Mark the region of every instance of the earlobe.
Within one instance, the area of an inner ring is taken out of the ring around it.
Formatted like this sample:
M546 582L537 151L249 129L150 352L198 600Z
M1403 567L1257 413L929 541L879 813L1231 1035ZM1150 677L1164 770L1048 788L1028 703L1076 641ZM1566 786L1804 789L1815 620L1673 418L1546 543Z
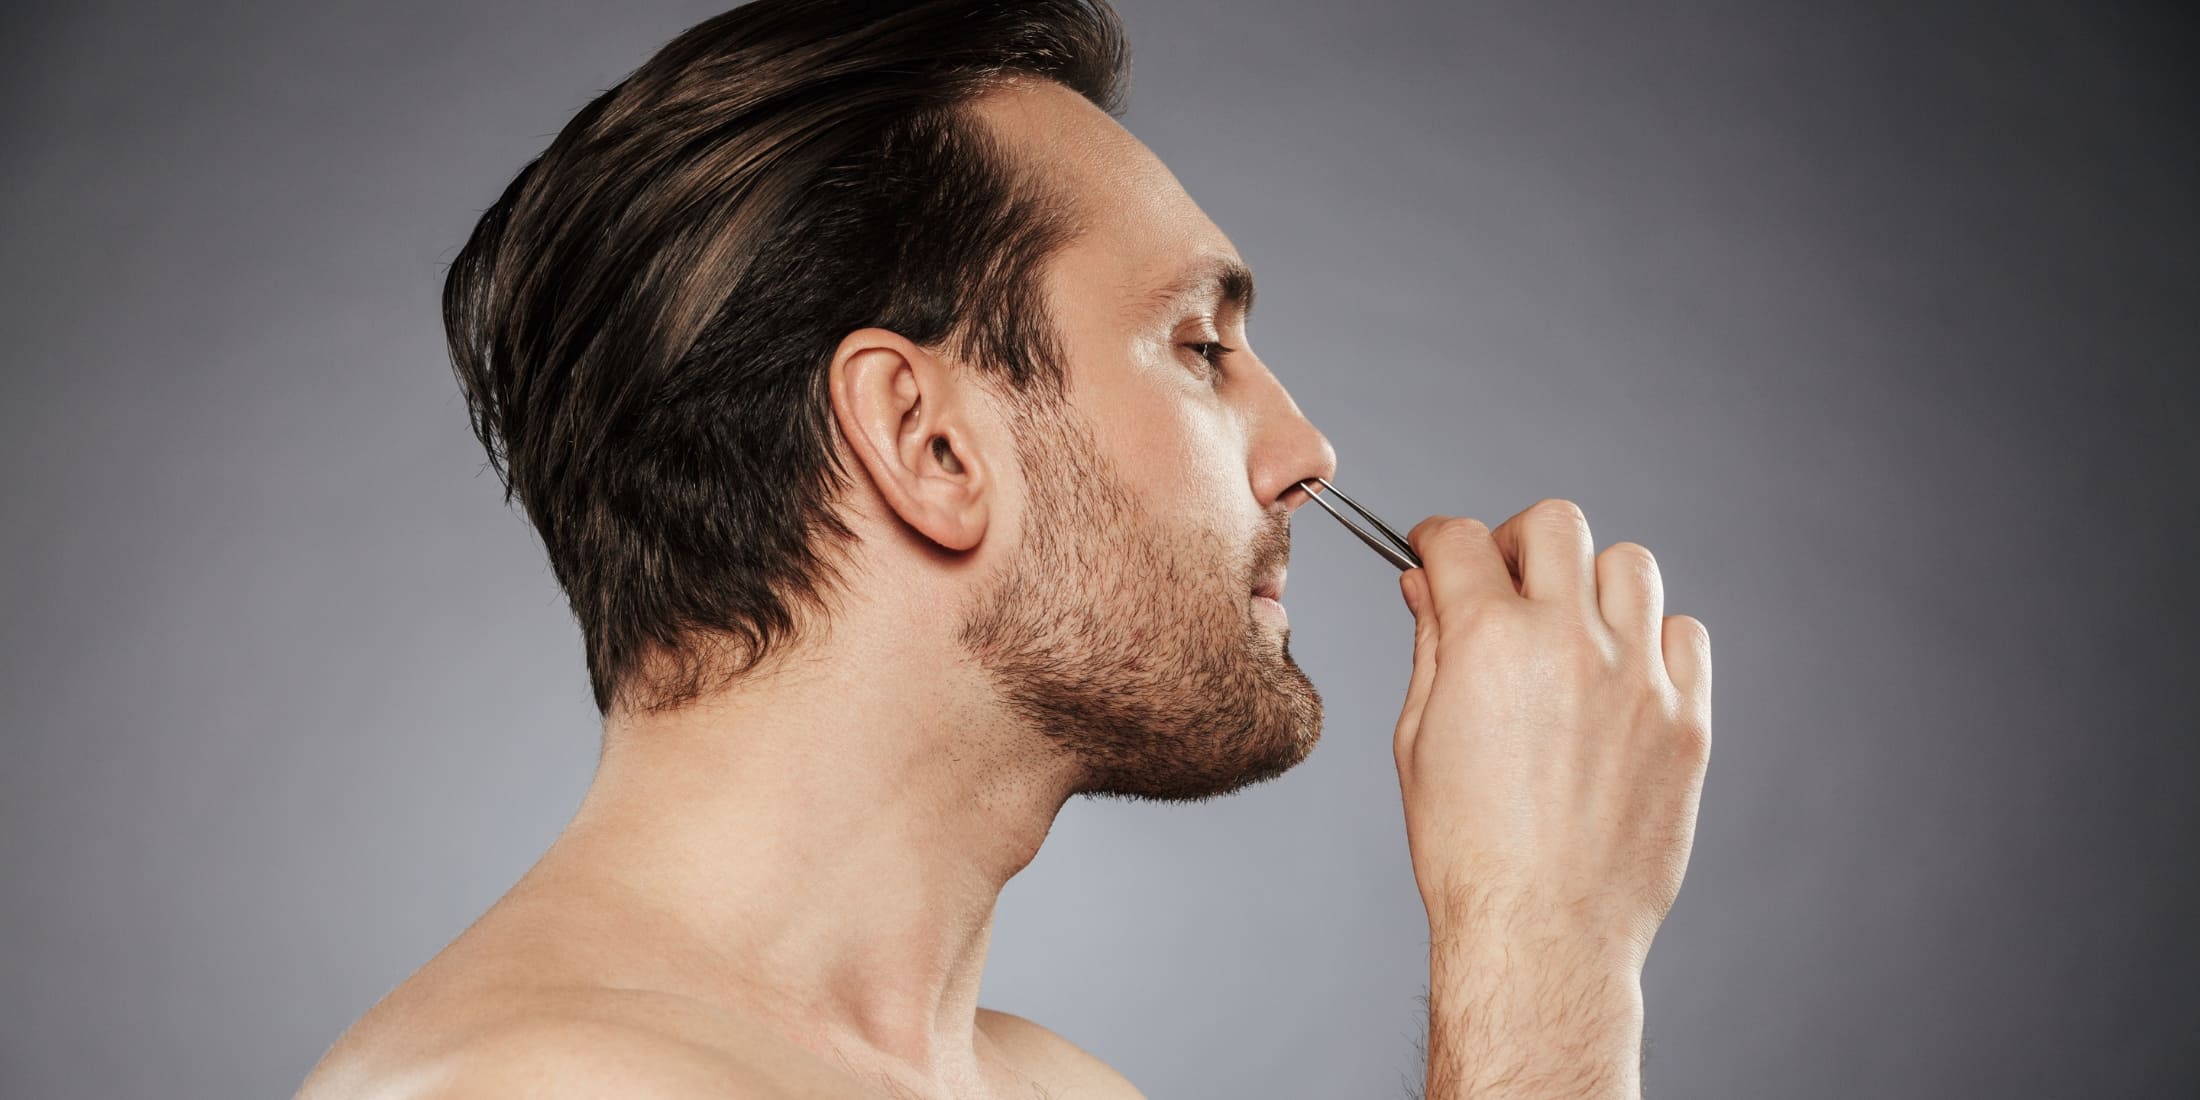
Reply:
M865 471L884 505L913 531L945 549L963 552L977 547L987 527L989 477L962 410L970 389L933 355L889 330L866 329L849 334L837 350L830 369L829 386L834 415L856 463Z

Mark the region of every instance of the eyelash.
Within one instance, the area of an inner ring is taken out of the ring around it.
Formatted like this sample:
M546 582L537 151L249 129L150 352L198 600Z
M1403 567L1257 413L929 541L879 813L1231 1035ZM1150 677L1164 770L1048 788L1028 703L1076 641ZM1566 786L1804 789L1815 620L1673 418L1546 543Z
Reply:
M1205 341L1184 345L1196 352L1208 365L1211 376L1219 376L1221 372L1220 357L1238 350L1215 341ZM1215 349L1211 351L1202 351L1197 349Z

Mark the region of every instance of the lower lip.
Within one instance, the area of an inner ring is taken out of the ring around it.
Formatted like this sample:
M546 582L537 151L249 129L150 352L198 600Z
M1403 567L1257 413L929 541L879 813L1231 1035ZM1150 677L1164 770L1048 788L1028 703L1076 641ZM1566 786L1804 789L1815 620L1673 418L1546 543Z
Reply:
M1280 618L1287 619L1287 612L1278 600L1270 597L1256 595L1251 598L1254 605Z

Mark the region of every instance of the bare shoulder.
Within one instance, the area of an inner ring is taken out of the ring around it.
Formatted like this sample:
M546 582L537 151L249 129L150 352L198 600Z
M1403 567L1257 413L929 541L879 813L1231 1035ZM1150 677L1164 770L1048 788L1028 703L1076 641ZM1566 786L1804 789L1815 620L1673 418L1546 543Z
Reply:
M999 1048L1044 1087L1047 1096L1056 1100L1145 1100L1143 1093L1110 1065L1047 1028L1021 1016L980 1007L977 1014L979 1028Z
M647 1100L686 1100L705 1097L784 1097L756 1067L718 1051L643 1026L586 1018L543 1018L516 1022L490 1031L418 1069L401 1094L407 1100L460 1100L512 1096L551 1098L621 1096Z
M492 1005L463 1026L446 1029L450 1041L428 1044L385 1036L347 1036L307 1081L297 1100L487 1100L517 1096L557 1100L618 1096L646 1100L705 1098L773 1100L784 1097L867 1098L851 1079L829 1068L809 1054L760 1032L750 1035L721 1018L702 1019L700 1010L653 998L636 999L611 991L592 991L575 1000L535 1001L519 1011L499 1011Z

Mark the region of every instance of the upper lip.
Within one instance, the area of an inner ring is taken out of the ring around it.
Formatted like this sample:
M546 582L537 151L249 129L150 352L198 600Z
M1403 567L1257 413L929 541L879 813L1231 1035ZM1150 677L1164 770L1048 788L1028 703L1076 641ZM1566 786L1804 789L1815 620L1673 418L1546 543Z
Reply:
M1253 589L1253 595L1266 597L1280 601L1284 589L1286 574L1285 570L1279 568L1260 581Z

